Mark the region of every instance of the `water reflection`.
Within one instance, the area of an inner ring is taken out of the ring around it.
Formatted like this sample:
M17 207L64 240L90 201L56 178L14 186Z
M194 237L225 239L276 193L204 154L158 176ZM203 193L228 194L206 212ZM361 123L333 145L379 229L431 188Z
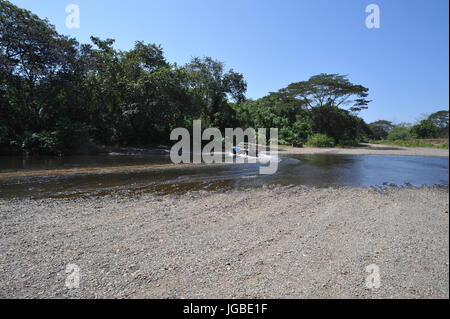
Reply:
M50 175L0 179L0 198L21 197L74 196L74 194L100 195L119 190L129 190L135 193L142 192L179 193L191 190L210 189L236 189L242 187L253 187L266 184L301 185L322 187L335 186L368 186L388 184L402 185L408 182L414 186L431 185L448 185L448 158L368 155L364 156L330 155L292 155L282 157L277 173L273 175L259 175L259 164L241 164L209 166L205 165L189 167L181 166L169 169L150 169L102 172L101 170L95 173ZM171 162L168 156L76 156L59 158L31 157L27 158L17 157L0 157L0 173L11 172L26 172L38 170L54 170L97 167L101 168L137 166L165 165Z

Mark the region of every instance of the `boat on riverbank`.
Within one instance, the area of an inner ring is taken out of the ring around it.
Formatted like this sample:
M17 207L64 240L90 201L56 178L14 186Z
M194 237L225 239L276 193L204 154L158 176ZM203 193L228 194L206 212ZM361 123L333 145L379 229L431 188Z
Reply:
M258 157L259 155L259 150L262 146L258 144L241 142L237 145L232 147L232 150L234 155L247 156L251 156Z

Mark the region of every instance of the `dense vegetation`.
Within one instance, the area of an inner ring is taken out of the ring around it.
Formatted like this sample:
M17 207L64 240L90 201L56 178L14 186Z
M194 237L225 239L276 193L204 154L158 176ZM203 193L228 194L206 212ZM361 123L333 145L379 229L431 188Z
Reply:
M180 66L166 61L161 46L139 42L129 51L116 50L112 39L91 38L92 44L80 44L74 39L59 34L49 22L4 0L0 0L0 153L22 152L33 153L59 154L96 149L97 145L130 146L142 146L169 145L170 130L176 127L190 128L194 119L201 119L204 126L213 126L222 130L227 127L279 127L280 142L296 145L350 145L373 135L371 129L357 114L369 104L367 87L353 84L344 76L336 74L321 74L296 83L256 100L250 100L245 97L247 84L242 74L225 68L224 64L209 57L195 58L185 65ZM414 134L427 136L429 128L424 124Z
M107 145L150 145L167 143L170 131L175 127L188 126L192 119L201 118L209 125L215 125L221 128L233 124L233 112L228 101L242 102L246 88L242 75L231 70L225 72L223 64L210 58L196 58L182 68L166 62L161 47L137 41L133 49L125 52L114 50L112 39L102 40L92 36L92 44L80 44L73 39L58 34L50 24L28 11L20 9L7 1L0 1L0 145L2 151L25 151L56 154L73 151L78 148L96 144Z
M433 147L448 148L449 128L449 111L443 110L434 113L419 121L417 124L413 125L407 123L393 124L392 122L383 120L377 121L369 124L372 133L371 136L375 141L380 141L384 144L389 144L393 145L419 147Z
M448 139L410 139L406 140L375 140L371 143L378 144L406 147L421 147L432 148L447 149L449 148Z

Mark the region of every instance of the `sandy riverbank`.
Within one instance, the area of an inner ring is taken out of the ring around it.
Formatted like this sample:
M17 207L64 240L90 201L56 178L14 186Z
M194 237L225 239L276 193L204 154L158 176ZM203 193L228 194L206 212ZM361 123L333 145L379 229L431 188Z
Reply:
M415 156L428 156L449 157L449 149L427 148L416 148L393 146L370 144L362 144L362 147L336 148L309 148L311 147L299 148L281 145L279 149L280 154L329 154L352 155L392 155Z
M36 297L59 298L75 297L214 298L218 297L283 298L449 298L449 214L448 189L436 188L408 189L392 189L382 195L371 189L348 188L318 189L300 187L288 188L275 187L229 192L200 192L160 197L148 194L131 197L117 195L98 198L66 200L22 200L0 201L1 234L0 247L0 298ZM65 289L65 266L70 263L78 265L81 270L80 289ZM375 263L380 269L381 288L371 291L365 287L366 267Z

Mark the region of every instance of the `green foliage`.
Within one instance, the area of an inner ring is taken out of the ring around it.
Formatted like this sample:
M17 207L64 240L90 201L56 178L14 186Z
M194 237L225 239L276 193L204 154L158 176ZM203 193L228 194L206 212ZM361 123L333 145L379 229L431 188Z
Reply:
M63 154L94 144L130 146L168 145L171 129L178 127L191 127L193 119L201 119L203 126L214 126L222 130L227 127L279 128L280 140L293 145L303 145L310 137L312 142L325 143L353 144L363 137L369 135L370 129L356 113L368 107L368 88L351 83L346 76L335 74L319 74L305 81L293 83L285 88L254 101L245 99L247 85L242 74L225 68L224 64L209 57L193 59L183 67L167 62L162 47L137 41L131 50L121 51L114 49L114 40L91 37L91 44L80 44L74 39L60 35L48 21L17 7L8 1L0 1L0 151L21 150L34 153ZM330 137L312 136L313 132L327 135Z
M15 136L11 136L7 126L5 125L1 125L0 123L0 155L5 154L12 153L16 153L20 152L22 141Z
M366 99L368 96L368 89L361 85L356 85L350 82L346 76L337 74L320 74L310 78L308 81L303 81L290 84L287 88L282 90L282 92L294 97L306 106L310 108L328 106L342 107L349 106L349 110L357 112L367 108L367 106L370 101Z
M130 51L119 51L114 48L114 40L91 37L92 45L81 45L72 39L59 35L53 26L30 12L17 7L8 1L0 1L0 102L1 150L5 151L14 137L26 143L20 143L26 151L49 153L69 152L81 144L94 143L108 145L139 146L168 144L171 129L181 126L189 127L194 119L202 119L205 124L219 127L236 126L236 113L229 100L241 103L244 99L246 84L241 74L225 69L223 64L210 58L195 58L185 66L170 65L164 58L163 50L157 45L137 42Z
M369 124L372 130L372 134L371 137L376 139L371 143L378 143L382 144L393 145L408 147L427 147L448 148L448 140L443 143L436 143L436 141L443 141L441 140L436 140L437 137L445 137L448 126L448 111L440 111L431 115L426 119L413 126L406 123L401 123L393 126L391 122L381 121ZM381 135L377 136L375 127L383 126L390 129L385 138L378 138L383 136Z
M447 149L449 148L448 139L442 140L437 140L440 143L436 143L436 140L430 141L431 140L421 140L414 139L410 140L390 140L372 141L372 143L377 144L388 145L406 147L419 147L434 148Z
M428 117L428 120L432 122L434 126L438 128L438 136L441 137L449 137L449 111L447 110L442 110L444 111L439 111L432 114Z
M448 111L437 112L412 128L403 124L396 126L387 121L378 121L367 125L357 114L369 104L367 87L350 82L346 76L337 74L321 74L313 76L306 81L295 82L278 91L256 100L245 100L247 85L242 74L225 68L224 64L209 57L193 59L183 67L168 63L160 46L137 41L129 51L116 50L112 39L91 38L91 44L80 44L74 39L58 34L52 25L30 12L19 8L8 1L4 0L0 2L0 153L23 150L32 153L63 154L96 144L130 146L168 145L171 130L177 127L190 128L194 119L201 119L203 126L214 126L222 130L227 127L279 128L280 141L294 145L330 146L335 145L357 145L358 141L369 136L374 139L407 140L414 136L423 137L448 136L449 125Z
M423 120L418 124L416 125L411 128L411 133L412 137L417 138L434 138L438 137L439 131L438 127L430 120Z
M417 124L413 126L405 123L401 123L390 128L388 134L384 137L375 133L374 126L379 122L372 123L369 125L372 129L372 133L371 137L375 139L386 139L392 141L402 140L421 139L444 137L448 137L448 118L446 119L448 115L448 111L441 111L433 114L427 119L421 121Z
M5 145L9 144L10 139L9 138L8 134L8 130L6 126L7 125L0 125L0 145Z
M390 140L406 140L411 138L412 137L411 132L411 126L410 126L406 124L400 124L396 126L388 133L387 139Z
M333 147L335 144L334 140L330 137L324 134L314 134L308 137L306 145L312 147Z
M387 137L389 133L394 127L395 126L392 122L384 120L380 120L375 122L368 124L369 127L371 132L370 133L370 137L376 140L381 140L387 138Z
M311 112L312 125L315 132L318 132L329 136L339 143L342 141L357 140L369 134L370 130L362 119L345 110L339 108L335 106L330 106L327 105L314 108Z
M280 127L280 141L285 143L302 145L312 132L325 134L331 137L339 143L352 143L370 135L370 130L366 123L355 114L356 108L356 103L364 103L361 101L352 103L351 111L343 109L336 105L331 105L324 102L326 100L330 103L335 103L343 106L349 103L352 95L360 93L359 97L367 96L367 89L351 84L344 76L322 74L307 81L295 83L283 89L255 101L246 101L237 108L238 119L247 125L255 127ZM364 100L366 104L370 101Z
M61 154L62 147L59 140L57 136L57 132L44 131L37 133L33 133L29 136L25 137L22 147L30 153L39 153L52 155L56 155Z
M52 155L59 155L69 151L74 152L82 148L87 148L91 146L90 136L93 128L87 125L78 123L72 123L68 121L61 121L55 126L55 130L51 131L44 130L44 131L32 133L26 133L22 145L22 149L29 153L34 154L38 153Z
M238 103L244 101L247 85L242 74L234 72L233 70L225 71L224 64L209 57L202 58L193 58L182 70L186 76L185 79L185 85L189 88L189 92L193 95L195 101L201 109L201 117L208 125L224 129L227 127L233 127L235 123L235 112L228 102L228 97Z
M295 122L290 126L282 127L279 133L280 134L279 139L287 144L288 143L294 146L302 146L306 141L308 137L312 134L312 130L311 126L309 122L299 120Z
M352 139L348 140L340 140L339 142L339 146L351 146L353 147L358 146L360 145L359 140L355 139Z
M57 123L56 128L55 134L57 139L58 145L61 147L58 151L62 153L67 152L71 150L76 150L80 148L87 147L91 146L92 142L90 137L95 128L83 123L73 123L67 120Z

